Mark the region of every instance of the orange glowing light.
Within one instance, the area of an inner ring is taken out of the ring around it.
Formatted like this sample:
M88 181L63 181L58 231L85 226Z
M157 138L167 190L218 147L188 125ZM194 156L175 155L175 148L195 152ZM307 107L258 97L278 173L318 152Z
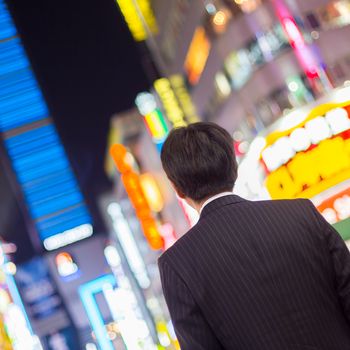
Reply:
M203 27L198 27L195 32L185 61L185 69L187 73L190 83L194 85L198 82L206 64L209 55L211 44L207 36Z
M147 173L140 175L141 186L144 194L151 209L156 212L160 212L163 209L164 205L163 199L161 194L157 183L155 179L151 174Z
M227 20L227 15L222 11L218 11L215 15L213 19L213 23L218 26L222 26L226 24Z
M73 263L73 260L70 254L65 252L61 252L63 253L59 253L56 257L56 265L59 265L67 262L72 263Z
M55 259L58 273L61 277L67 277L76 274L79 270L78 266L77 266L72 257L69 253L65 252L62 252L57 255Z
M219 34L224 33L226 30L229 20L231 16L229 11L227 9L223 9L215 13L215 14L212 19L213 27L214 31Z
M115 144L110 148L110 153L115 163L118 170L121 174L121 178L126 191L135 210L137 218L139 219L143 232L150 246L154 249L158 250L164 248L164 240L159 232L158 225L152 214L152 211L142 188L140 175L134 171L128 157L129 154L126 148L120 144Z

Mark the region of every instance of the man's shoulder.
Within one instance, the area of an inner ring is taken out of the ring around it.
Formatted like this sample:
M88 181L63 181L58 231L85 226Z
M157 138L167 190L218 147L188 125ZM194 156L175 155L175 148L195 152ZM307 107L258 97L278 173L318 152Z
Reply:
M269 199L265 200L249 201L244 202L252 209L260 209L264 210L264 208L277 208L279 207L288 209L291 208L298 208L302 210L306 208L309 208L313 206L312 202L308 199L302 198L298 198L294 199L275 199L273 200Z
M168 265L172 265L173 262L179 259L186 259L186 256L188 256L188 252L191 248L190 247L195 235L201 231L202 224L203 223L199 222L191 228L182 236L158 258L158 264L161 265L166 262Z
M220 208L218 208L216 212L214 210L211 214L200 219L198 223L189 230L159 257L158 261L159 265L165 263L171 265L178 261L185 261L191 258L193 251L197 246L201 239L206 239L202 236L208 229L208 227L213 228L216 223L220 223L223 219L220 214ZM313 205L309 199L283 199L281 200L243 201L238 206L232 207L232 215L236 215L240 217L241 210L249 212L254 216L255 211L262 213L269 213L270 218L274 217L278 220L284 219L280 216L289 215L296 217L307 217L308 215L312 215ZM255 220L253 216L251 220Z

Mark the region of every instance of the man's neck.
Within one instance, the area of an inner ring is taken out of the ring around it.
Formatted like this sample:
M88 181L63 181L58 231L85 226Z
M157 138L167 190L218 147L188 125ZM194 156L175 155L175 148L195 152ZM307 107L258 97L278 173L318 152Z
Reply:
M205 200L201 201L198 205L198 210L196 207L196 209L200 215L202 211L206 205L213 201L217 199L228 195L230 195L234 194L230 191L225 191L209 197Z

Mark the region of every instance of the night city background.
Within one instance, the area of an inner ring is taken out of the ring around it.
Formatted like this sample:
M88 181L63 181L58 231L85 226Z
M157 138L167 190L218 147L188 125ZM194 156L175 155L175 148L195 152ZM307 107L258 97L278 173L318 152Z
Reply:
M227 129L232 136L239 165L239 176L233 192L250 200L309 197L321 213L339 232L346 242L350 239L350 50L347 44L350 33L350 0L140 0L42 1L0 0L0 270L0 350L46 350L179 349L162 293L156 259L197 222L199 215L175 194L161 168L159 152L170 129L202 120L215 122Z

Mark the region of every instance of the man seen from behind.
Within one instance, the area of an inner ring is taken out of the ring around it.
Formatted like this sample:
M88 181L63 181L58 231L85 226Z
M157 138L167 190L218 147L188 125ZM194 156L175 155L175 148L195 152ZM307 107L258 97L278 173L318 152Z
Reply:
M350 350L350 254L344 242L332 226L326 222L308 199L262 201L248 201L232 193L237 175L237 165L233 148L233 140L227 131L215 124L202 122L172 130L163 147L161 156L163 167L177 194L200 213L199 222L160 257L159 265L164 293L177 336L182 350Z

